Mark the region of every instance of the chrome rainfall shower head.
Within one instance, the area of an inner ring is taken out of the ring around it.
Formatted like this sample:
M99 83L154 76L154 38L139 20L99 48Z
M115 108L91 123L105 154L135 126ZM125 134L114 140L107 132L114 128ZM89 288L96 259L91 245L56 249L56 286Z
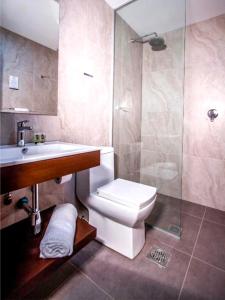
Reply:
M130 40L130 42L135 43L135 42L144 44L145 43L149 43L153 51L160 51L166 49L167 45L165 44L165 40L161 37L155 32L154 32L147 35L140 37L139 38ZM152 37L149 39L143 39L150 36L151 36L154 35L154 37Z
M161 36L160 38L157 34L157 36L153 37L149 40L149 43L152 48L153 51L160 51L166 49L167 45L166 47L165 41Z

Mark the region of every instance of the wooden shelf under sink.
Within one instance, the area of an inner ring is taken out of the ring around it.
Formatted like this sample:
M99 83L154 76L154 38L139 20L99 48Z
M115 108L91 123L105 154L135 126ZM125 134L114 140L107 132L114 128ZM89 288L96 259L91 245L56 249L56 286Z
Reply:
M41 212L41 216L43 221L42 226L42 230L40 234L36 236L33 235L30 223L30 219L26 219L1 230L1 282L2 298L19 299L31 292L40 281L45 279L48 274L54 270L70 258L70 257L51 259L43 259L39 258L39 246L53 211L54 207L53 207ZM84 220L77 218L76 225L76 231L74 243L74 250L73 255L80 250L96 237L96 229L89 224Z

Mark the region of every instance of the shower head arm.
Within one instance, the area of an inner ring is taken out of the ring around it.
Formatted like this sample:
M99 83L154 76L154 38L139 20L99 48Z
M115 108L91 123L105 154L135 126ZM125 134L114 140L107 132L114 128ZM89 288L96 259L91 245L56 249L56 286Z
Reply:
M156 32L152 32L152 33L139 37L136 39L132 39L128 42L134 43L135 42L142 43L143 44L148 42L148 40L144 41L142 41L142 39L150 36L155 35L155 37L158 37L158 34Z

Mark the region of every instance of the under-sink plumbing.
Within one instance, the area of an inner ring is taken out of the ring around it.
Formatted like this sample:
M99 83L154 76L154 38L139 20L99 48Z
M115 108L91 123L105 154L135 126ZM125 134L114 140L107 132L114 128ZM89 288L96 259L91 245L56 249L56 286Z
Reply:
M39 206L38 188L38 184L34 184L32 187L32 207L28 205L28 198L26 197L21 198L17 203L17 207L21 209L22 207L31 217L31 226L32 224L34 234L37 235L41 230L41 218Z

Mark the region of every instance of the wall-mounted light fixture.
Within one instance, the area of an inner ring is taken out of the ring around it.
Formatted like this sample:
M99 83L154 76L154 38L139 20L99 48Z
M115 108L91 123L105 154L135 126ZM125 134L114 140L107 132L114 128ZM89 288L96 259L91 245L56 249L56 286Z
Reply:
M213 122L215 118L219 117L218 116L218 113L216 109L210 109L207 114L210 119L211 122Z

